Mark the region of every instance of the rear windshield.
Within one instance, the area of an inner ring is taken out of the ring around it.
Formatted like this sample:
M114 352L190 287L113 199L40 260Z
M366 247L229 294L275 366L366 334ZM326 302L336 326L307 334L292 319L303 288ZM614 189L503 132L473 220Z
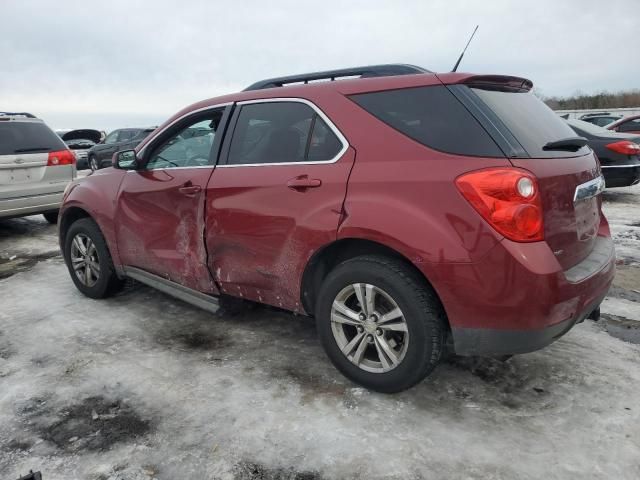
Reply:
M44 123L36 122L26 122L0 121L0 155L7 155L23 153L39 153L66 149L64 142L48 127Z
M367 111L390 126L418 142L433 149L449 153L472 156L504 157L503 153L487 132L452 93L444 86L428 86L354 95L349 97Z
M511 92L474 88L470 89L494 112L522 146L530 157L535 158L567 157L584 155L590 150L586 146L574 152L557 150L542 150L545 144L570 137L575 137L576 133L557 115L531 92Z

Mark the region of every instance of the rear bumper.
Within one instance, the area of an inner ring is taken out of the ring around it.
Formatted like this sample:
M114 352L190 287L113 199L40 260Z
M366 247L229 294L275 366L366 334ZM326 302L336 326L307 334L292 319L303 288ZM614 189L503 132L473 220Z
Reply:
M615 252L612 240L608 234L597 238L596 246L590 255L577 265L566 271L562 269L546 242L518 243L503 240L480 263L448 266L455 271L456 281L434 282L447 314L451 328L455 353L462 355L494 356L531 352L546 346L564 334L598 307L608 292L615 273ZM450 271L446 277L452 278Z
M23 197L11 199L0 200L0 218L8 218L25 216L59 210L63 196L63 191L54 193L41 195Z
M542 329L534 330L509 330L464 328L452 330L456 354L463 355L497 356L527 353L541 349L558 339L566 333L576 324L581 322L591 314L600 304L606 296L606 291L584 308L573 317Z

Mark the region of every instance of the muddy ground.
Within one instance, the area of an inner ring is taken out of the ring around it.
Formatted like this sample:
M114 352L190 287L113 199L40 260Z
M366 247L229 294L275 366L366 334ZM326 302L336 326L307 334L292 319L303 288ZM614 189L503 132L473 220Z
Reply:
M312 320L265 308L232 317L222 312L212 316L133 282L115 298L99 302L84 297L74 288L56 247L55 229L39 217L0 221L0 479L14 479L32 469L43 471L43 479L149 479L216 478L225 479L448 478L483 479L636 479L640 476L640 187L606 192L604 208L612 226L618 257L617 282L602 307L602 321L582 323L548 349L502 361L474 358L454 358L441 365L431 377L410 391L395 395L376 394L353 385L332 368L318 344Z

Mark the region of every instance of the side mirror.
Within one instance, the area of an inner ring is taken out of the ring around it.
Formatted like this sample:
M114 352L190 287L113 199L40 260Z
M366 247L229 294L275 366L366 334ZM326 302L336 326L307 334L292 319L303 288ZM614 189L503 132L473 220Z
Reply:
M132 150L124 150L114 153L112 160L112 164L114 168L125 170L134 170L137 168L138 164L136 155L135 150L131 149Z

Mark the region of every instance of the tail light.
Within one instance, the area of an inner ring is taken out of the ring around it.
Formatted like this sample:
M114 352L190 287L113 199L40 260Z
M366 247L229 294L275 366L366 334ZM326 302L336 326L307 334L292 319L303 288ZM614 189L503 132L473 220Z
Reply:
M47 166L72 165L76 164L76 158L72 151L68 150L61 150L59 151L49 152Z
M640 145L633 142L626 140L622 141L615 142L606 145L606 148L620 154L629 155L640 155Z
M516 168L492 168L468 173L456 178L456 184L461 193L490 225L501 234L511 240L519 242L531 242L543 240L543 213L537 180L530 172Z

